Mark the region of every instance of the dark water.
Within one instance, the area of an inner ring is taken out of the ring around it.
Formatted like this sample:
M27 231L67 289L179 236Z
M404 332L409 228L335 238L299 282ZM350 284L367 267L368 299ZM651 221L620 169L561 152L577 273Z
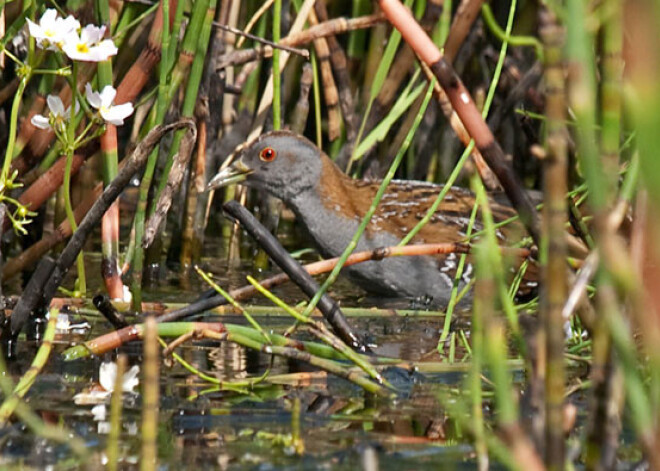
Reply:
M430 469L439 466L459 467L469 462L470 450L460 435L460 428L449 420L437 399L437 393L461 386L462 373L420 373L398 368L386 370L385 375L400 391L399 399L391 400L377 399L344 380L316 371L304 364L275 358L272 365L273 382L256 388L247 395L228 392L206 392L211 386L177 365L161 370L161 394L158 448L162 469L190 468L196 466L231 469L361 469L369 456L375 457L382 469ZM85 440L87 446L96 451L94 458L101 461L107 435L108 422L93 418L92 405L75 405L73 396L88 389L97 381L101 358L90 358L67 363L57 354L72 343L73 334L60 334L55 352L29 393L29 405L49 422L64 424ZM231 344L203 341L193 345L187 344L178 350L185 360L218 379L231 380L262 375L271 363L271 357ZM368 330L382 351L391 352L403 359L417 359L435 348L437 319L362 319L354 323L359 330ZM38 468L68 462L73 468L79 465L66 446L53 444L36 437L17 423L0 432L0 465L20 464ZM140 395L125 393L124 398L123 428L121 439L123 462L127 467L138 461L140 446ZM295 397L301 401L301 426L305 449L303 456L294 455L291 447L276 441L266 434L286 436L291 433L291 407ZM35 344L25 341L18 347L18 360L10 364L16 374L27 369L36 349ZM140 364L141 344L136 342L120 349L129 355L131 364ZM261 319L266 327L280 330L287 324L281 319ZM92 319L92 331L106 330L101 319ZM233 317L225 322L238 322Z
M210 376L227 381L258 377L270 367L271 379L245 394L213 391L212 386L175 363L173 367L161 366L161 393L158 437L159 469L398 469L473 468L469 443L459 424L450 419L437 397L451 395L462 387L465 363L446 373L391 367L383 373L399 392L397 399L378 399L345 380L321 372L305 364L250 351L230 343L205 340L185 343L177 351L185 360ZM92 413L94 406L77 404L74 397L93 388L98 381L101 362L114 360L116 351L103 357L64 362L60 355L67 347L110 331L110 325L91 309L72 308L67 312L70 323L83 325L79 330L59 332L54 352L27 396L29 406L47 422L63 425L82 438L93 454L82 463L67 446L39 438L18 422L0 431L0 467L97 469L103 465L109 418L101 419ZM420 314L409 316L367 317L351 318L349 322L375 346L377 354L409 361L440 361L436 348L442 317L426 317ZM207 287L194 272L187 274L161 269L159 279L145 291L145 301L188 303ZM139 385L134 393L125 393L120 443L122 468L139 467L140 446L141 400ZM208 258L203 260L202 267L219 275L219 282L228 289L245 284L245 275L266 276L245 267L229 270L222 258ZM332 291L344 306L366 306L382 304L383 300L371 299L343 279ZM15 380L29 367L38 345L23 339L18 344L16 359L8 364ZM295 400L300 400L300 424L304 446L302 455L296 454L287 439L292 431L292 408ZM283 332L292 322L290 318L276 314L256 316L263 329ZM128 355L130 366L142 363L142 343L134 342L119 349ZM100 286L98 255L92 252L87 257L90 286ZM274 292L291 303L305 299L295 287L285 285ZM245 323L241 316L224 317L222 322ZM469 327L464 320L456 324L455 330ZM255 299L251 303L269 305L267 300ZM465 352L458 347L458 358ZM109 405L109 398L99 402Z

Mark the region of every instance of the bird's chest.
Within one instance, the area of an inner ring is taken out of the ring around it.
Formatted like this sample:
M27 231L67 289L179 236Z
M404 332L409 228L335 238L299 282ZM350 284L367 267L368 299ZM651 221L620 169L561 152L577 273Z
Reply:
M340 255L352 240L360 225L363 215L347 212L339 203L325 202L315 198L306 198L296 202L293 208L301 222L324 256L334 257ZM385 231L374 231L369 229L360 238L357 245L356 251L371 250L380 247L395 245L400 241L396 236Z
M360 225L362 218L358 215L343 214L339 207L326 207L322 205L308 205L301 211L296 211L297 215L324 256L333 257L340 255L352 240ZM356 249L357 251L370 250L380 247L397 244L399 239L383 232L366 231L360 238Z

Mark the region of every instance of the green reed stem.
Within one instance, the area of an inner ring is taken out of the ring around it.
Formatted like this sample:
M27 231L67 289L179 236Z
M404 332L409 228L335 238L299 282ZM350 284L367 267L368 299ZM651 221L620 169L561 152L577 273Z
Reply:
M65 170L63 178L63 186L65 209L67 219L71 227L72 233L77 230L77 225L71 202L71 175L73 162L75 134L76 127L74 118L77 100L77 82L78 64L74 60L73 65L73 71L71 79L72 94L71 113L71 119L68 120L66 131L66 161ZM86 294L86 279L84 261L84 253L82 249L77 257L78 290L83 298Z
M313 88L314 110L315 121L316 139L316 143L319 148L322 148L322 126L321 105L320 84L316 54L314 49L312 49L311 56L311 61L313 73Z
M293 403L291 415L291 435L292 445L298 455L302 455L304 451L304 442L301 431L301 401L299 395L293 398Z
M477 347L473 340L473 360L481 353L483 363L487 363L494 385L495 399L497 410L497 422L505 429L518 424L518 411L512 390L512 380L508 365L507 342L504 326L500 320L495 317L494 308L499 289L498 274L493 270L494 256L499 253L498 247L493 247L492 241L487 237L484 241L478 244L475 249L477 280L473 313L473 320L482 329L482 338L483 344ZM477 177L473 175L472 182L477 191L477 199L483 198L483 191L479 191L480 181ZM487 212L488 208L486 203L481 211ZM476 391L477 384L471 386ZM478 349L484 348L478 353ZM474 378L475 384L478 379Z
M543 232L540 247L540 259L543 272L544 289L541 301L541 315L544 327L539 337L545 338L546 366L545 377L545 428L546 464L550 470L565 469L565 440L562 426L564 419L565 374L564 359L565 336L563 327L564 321L562 312L568 293L566 270L567 245L565 228L568 215L566 197L567 192L568 160L567 130L563 122L566 108L564 87L563 44L563 29L550 21L542 27L541 33L546 51L545 69L547 130L545 144L547 151L543 171L544 204L543 211Z
M619 193L619 197L623 200L629 202L631 201L637 191L640 171L640 165L639 152L635 151L630 160L627 170L623 179Z
M482 5L482 16L486 24L492 33L501 41L509 44L514 47L525 46L529 46L534 48L538 60L542 61L544 54L543 46L537 38L532 36L513 36L508 32L501 29L495 18L491 8L487 2Z
M434 33L433 38L434 43L441 49L445 43L450 31L452 16L452 0L444 0L442 7L442 12L439 21L438 25Z
M589 3L583 0L568 0L567 5L567 15L566 19L567 31L567 52L568 58L575 73L571 76L569 91L570 106L574 113L576 119L577 149L581 167L590 193L589 197L593 210L597 212L604 209L609 196L595 136L596 122L596 106L597 102L595 60L593 46L594 42L592 33L587 29L589 18Z
M102 221L104 236L102 240L102 251L104 263L108 269L103 272L104 278L113 278L121 286L121 279L119 271L119 247L118 232L111 233L110 227L119 223L119 210L111 211L105 214ZM106 128L106 136L101 141L101 147L103 166L103 178L105 188L116 178L118 172L117 134L115 129L107 130L109 124ZM98 90L102 91L104 87L113 85L113 77L112 60L110 59L98 63L97 70ZM110 17L109 0L95 0L96 15L100 24L110 26ZM110 297L116 297L118 293L111 291L121 291L121 287L116 290L111 288ZM108 218L115 217L115 222ZM107 236L112 235L112 240ZM115 139L109 139L111 135ZM119 203L115 203L117 209Z
M0 175L0 184L2 187L2 193L4 193L7 185L12 159L14 155L14 147L16 142L18 119L18 115L23 95L26 87L31 77L31 70L27 66L25 74L20 81L12 103L9 127L9 134L7 138L5 157L3 163L2 172Z
M59 313L58 309L54 308L49 311L49 320L44 333L43 340L36 354L30 367L27 371L21 378L11 394L6 397L0 408L0 428L5 427L9 419L14 412L17 406L21 400L29 390L47 362L52 350L52 345L55 335L57 319Z
M478 263L477 268L476 293L472 313L472 321L470 335L472 343L469 375L466 379L470 398L470 414L472 418L471 424L474 437L475 449L477 456L477 460L481 463L487 462L487 448L485 440L485 429L483 413L483 402L482 382L484 355L484 322L482 305L492 304L492 299L488 299L488 292L483 292L484 284L490 281L484 278L485 265L480 270ZM477 253L477 258L481 254Z
M24 425L36 435L56 443L67 445L79 458L85 458L89 453L86 443L72 431L63 426L55 426L43 421L40 416L33 412L23 401L19 400L16 405L14 413L21 421ZM5 397L11 397L15 386L14 385L6 365L4 357L4 353L0 351L0 389Z
M473 354L473 350L471 347L464 330L462 328L459 333L460 338L461 342L467 353L466 357L471 357Z
M504 269L504 264L501 252L498 245L495 227L491 210L487 199L486 192L481 179L475 176L471 179L472 189L476 196L476 201L480 205L484 227L486 245L488 248L490 270L495 278L498 292L503 309L515 338L520 352L524 355L525 349L524 339L522 339L515 307L512 300L508 295L508 289L505 282Z
M212 280L210 274L206 273L196 266L195 270L204 280L208 284L217 292L221 295L233 306L238 309L253 328L261 333L264 339L267 343L271 343L269 334L264 331L259 324L248 311L241 306L239 304L229 293L224 290Z
M140 311L142 298L141 286L144 254L142 243L147 207L147 202L152 179L154 174L159 152L159 145L149 155L145 168L138 196L138 203L134 221L134 236L127 252L133 261L132 296L134 308ZM169 1L163 1L163 23L161 33L161 60L159 64L159 73L158 92L155 109L155 113L149 123L150 128L163 123L169 102L169 95L171 91L168 85L170 78L168 61L162 58L167 58L169 51L174 47L170 47L169 10Z
M195 55L187 77L187 85L180 116L187 117L193 117L199 89L203 73L205 60L208 49L217 0L203 0L195 3L194 8L198 8L198 3L207 2L204 10L200 9L204 14L199 20L199 26L193 28L191 23L194 44L186 40L188 35L187 31L183 46L184 51L191 47L190 55ZM162 175L168 175L173 163L173 159L177 152L184 133L175 133L172 142L165 167ZM158 189L149 213L153 213L156 204L167 183L167 179L163 178L159 182ZM171 101L174 89L170 86L169 99ZM192 16L195 17L195 11ZM184 72L180 69L180 73Z
M255 110L259 96L259 82L260 72L263 66L263 61L258 61L252 73L250 73L242 89L242 92L238 99L238 104L237 109L241 110L245 108L251 110ZM265 37L266 35L267 28L270 27L270 22L262 16L257 23L254 33L256 36ZM313 56L313 48L311 53Z
M621 139L622 85L622 78L624 65L622 60L623 34L622 26L623 20L623 3L618 0L607 0L603 5L603 9L606 13L607 17L603 24L602 37L603 54L602 59L601 108L600 112L602 126L601 141L602 163L607 185L607 191L613 196L616 192L619 169L619 150Z
M364 56L364 52L366 48L366 32L362 30L357 30L350 33L348 37L348 42L346 50L347 56L351 59L360 59ZM352 3L351 17L354 18L368 14L371 6L369 0L354 0Z
M180 31L181 26L184 19L185 8L187 4L185 1L177 0L177 3L173 22L170 31L175 32ZM167 69L170 70L174 67L177 55L177 41L172 42L168 52L167 59ZM194 14L194 9L191 17L191 21L193 20ZM185 42L185 36L184 38L184 44Z
M452 332L450 336L449 337L449 350L448 359L449 363L454 363L455 361L456 336L456 332Z
M121 49L122 41L127 37L126 33L143 22L146 18L154 13L158 9L159 3L157 2L140 14L129 20L124 18L125 12L122 16L121 23L117 25L116 29L113 32L112 36L116 46ZM130 2L126 5L124 5L123 10L129 9L133 10L136 6L134 2ZM163 5L163 9L168 8L169 10L169 6ZM167 19L167 16L163 17Z
M530 262L526 258L521 264L516 274L509 287L508 292L508 297L513 300L519 290L521 284Z
M507 341L505 328L502 323L492 319L494 323L487 326L486 343L487 358L490 372L492 376L495 387L495 399L497 410L497 420L501 425L518 424L518 408L513 391L512 377L507 362Z
M324 342L335 349L347 359L351 361L372 378L380 382L384 382L388 387L392 387L383 378L381 374L364 357L360 355L348 346L340 339L330 332L322 323L314 321L309 318L302 315L279 298L262 286L253 277L247 276L248 281L264 296L279 307L283 309L299 322L315 327L315 333Z
M442 332L438 341L438 350L441 351L441 345L446 339L449 333L453 312L458 301L458 293L459 283L462 277L465 264L467 258L467 254L461 254L460 257L450 296L449 302L447 306L445 319ZM476 203L473 207L467 229L466 238L470 238L476 218L477 212L479 207Z

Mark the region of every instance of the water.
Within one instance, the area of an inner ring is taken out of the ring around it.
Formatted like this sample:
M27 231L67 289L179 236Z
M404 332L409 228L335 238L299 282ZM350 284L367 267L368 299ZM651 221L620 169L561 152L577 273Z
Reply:
M450 419L437 397L462 388L463 371L443 373L417 372L409 368L388 368L384 374L400 392L395 400L378 399L343 379L321 372L303 363L255 352L231 343L201 340L186 343L176 350L190 364L219 380L228 381L258 377L270 368L270 379L244 394L214 391L212 386L179 365L161 366L158 447L160 469L191 469L196 467L226 469L427 469L472 467L471 448L459 424ZM66 348L110 331L110 325L90 308L76 304L65 310L71 323L83 325L79 330L58 333L52 355L27 396L28 405L46 422L63 425L83 439L92 455L82 461L65 445L41 439L18 422L0 431L0 465L41 469L52 466L68 468L95 468L103 464L109 419L98 418L99 406L76 404L74 397L98 387L100 363L114 360L116 352L66 363L60 355ZM443 318L436 316L360 316L348 320L375 348L375 353L407 361L438 360L436 345ZM190 303L207 287L194 272L185 274L161 268L159 279L145 290L145 301ZM141 396L137 393L125 393L120 442L122 468L129 469L138 466L140 452ZM231 288L242 286L247 274L262 278L270 274L255 272L247 265L229 270L222 256L205 258L200 265L218 275L220 285ZM368 306L382 304L383 300L369 298L344 279L335 286L332 293L344 306ZM22 339L18 344L16 359L10 362L10 371L16 381L29 367L38 345ZM296 455L289 440L292 428L292 404L299 398L304 454ZM276 312L254 316L266 331L283 332L293 321ZM91 292L102 292L98 253L88 252L87 261ZM128 356L130 365L141 364L142 342L132 342L119 349ZM296 286L286 285L273 290L290 303L304 298ZM246 323L241 316L223 316L221 322ZM465 317L456 324L456 329L469 328ZM253 299L250 303L269 305L264 299ZM210 253L219 248L211 241ZM459 345L457 356L464 354ZM207 320L219 321L217 315ZM408 307L407 301L398 306Z
M376 455L382 469L409 468L422 469L447 465L459 467L470 455L470 449L437 400L438 392L461 387L462 373L424 374L393 367L384 373L400 392L396 400L376 399L345 380L315 370L302 363L267 356L232 344L202 341L182 346L176 351L188 362L218 379L233 380L262 375L270 365L274 381L254 388L248 395L226 392L208 392L210 386L178 365L161 370L161 394L158 449L162 469L190 468L199 466L233 469L359 469L366 456ZM102 461L108 423L94 418L91 405L75 405L74 396L91 388L97 381L101 362L113 357L84 359L66 363L58 354L75 341L76 335L59 334L54 354L28 394L29 405L46 421L65 425L79 435L94 453L92 459ZM396 319L390 318L361 318L352 322L359 331L369 331L380 353L386 352L408 360L419 359L435 348L437 318ZM26 465L40 469L50 465L69 463L74 467L82 466L66 446L53 444L36 437L17 423L0 432L0 465ZM130 468L138 459L140 447L141 402L139 394L124 395L121 442L123 465ZM302 457L293 454L290 446L277 440L291 433L291 409L294 398L300 398L305 452ZM10 364L15 375L27 369L36 349L34 342L19 343L17 360ZM134 342L120 349L129 355L130 364L141 364L141 342ZM287 323L280 317L261 317L264 328L282 330ZM108 330L99 317L92 319L90 334ZM224 319L236 323L240 318Z

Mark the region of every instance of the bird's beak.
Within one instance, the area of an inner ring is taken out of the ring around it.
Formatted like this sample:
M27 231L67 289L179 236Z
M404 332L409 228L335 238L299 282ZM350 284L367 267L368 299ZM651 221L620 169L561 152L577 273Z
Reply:
M245 180L254 170L246 165L239 159L234 162L229 166L223 169L219 172L211 179L206 188L208 190L216 189L231 184L239 183Z

